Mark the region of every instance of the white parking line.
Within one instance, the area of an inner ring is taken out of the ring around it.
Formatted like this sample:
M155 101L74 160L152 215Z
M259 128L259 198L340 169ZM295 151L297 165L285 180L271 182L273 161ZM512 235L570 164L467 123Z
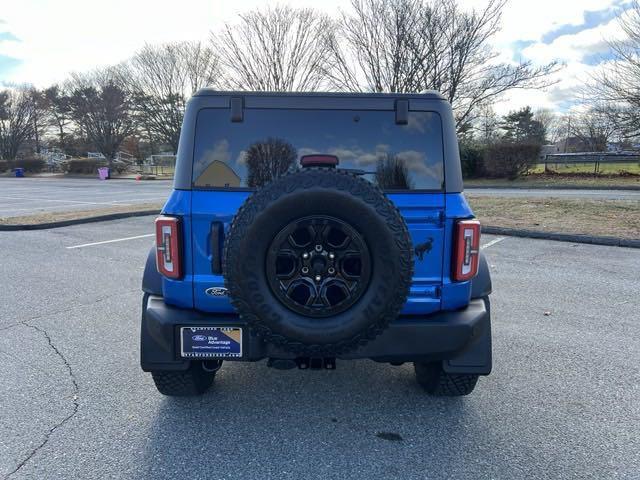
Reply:
M167 197L168 196L153 195L149 195L151 196L136 198L132 198L120 200L113 200L113 203L119 204L122 202L130 202L151 201L165 201Z
M155 234L147 234L143 235L116 239L103 241L71 246L66 247L66 249L73 249L99 245L112 243L125 241L155 236Z
M480 248L481 250L486 249L500 242L506 238L507 237L498 237L481 246Z
M62 210L64 211L68 209L74 211L90 208L83 205L70 204L68 205L39 206L28 208L18 208L4 207L0 208L0 216L4 216L5 213L13 214L13 212L26 211L32 212L34 214L50 210ZM119 205L113 205L116 206L121 206Z
M115 202L98 202L80 201L57 199L52 199L32 197L27 197L5 196L0 196L0 199L20 200L33 201L54 202L65 203L78 204L101 205L111 205ZM127 205L125 204L119 204L122 205Z

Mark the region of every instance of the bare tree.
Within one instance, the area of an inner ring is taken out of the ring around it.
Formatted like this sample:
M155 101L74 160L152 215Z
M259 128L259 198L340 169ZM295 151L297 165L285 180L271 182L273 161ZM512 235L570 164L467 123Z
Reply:
M409 190L413 188L413 184L410 178L409 171L405 161L396 155L387 153L384 157L379 159L376 166L375 179L379 187L383 189L394 189Z
M54 128L56 132L58 147L65 152L67 144L67 136L71 121L71 114L69 98L59 85L52 85L43 91L45 105L50 126Z
M545 132L546 141L549 143L555 143L559 141L565 129L562 119L553 110L541 108L536 111L534 115L534 119L542 124Z
M44 92L30 86L27 91L27 95L28 99L31 104L33 128L33 140L36 153L40 154L42 141L48 125L47 110L47 101L44 95Z
M105 156L111 166L120 146L127 136L131 135L135 130L134 116L132 110L132 99L127 90L118 82L118 78L111 69L95 71L86 75L73 74L69 86L69 103L71 118L80 128L89 141L94 144L97 150Z
M587 90L588 98L597 98L597 103L606 103L613 108L608 109L608 113L623 135L627 138L640 136L640 3L636 0L629 9L620 16L619 25L626 37L623 41L609 43L615 60L606 63L602 69L592 77L592 81Z
M500 120L491 105L482 105L478 110L475 121L477 136L478 139L481 144L486 145L490 144L497 140L500 136Z
M490 39L499 31L502 11L507 0L490 0L484 9L465 11L460 9L456 0L429 1L425 0L352 0L353 13L343 13L338 25L339 33L332 38L331 48L335 66L326 72L334 88L341 90L387 92L417 92L430 89L439 91L452 103L458 128L467 127L479 107L494 101L507 91L518 88L541 88L551 83L548 76L558 68L556 63L535 67L530 61L516 64L502 63L497 60L498 54L490 45ZM341 36L346 42L337 41Z
M254 142L246 151L246 163L248 171L247 185L250 187L259 187L268 183L281 176L294 166L297 158L297 151L295 147L285 140L277 138L267 138L266 140Z
M332 66L326 73L330 78L332 84L337 90L360 91L367 90L377 92L412 92L419 89L418 72L422 69L423 61L420 54L423 46L424 36L415 34L420 33L423 13L421 0L351 0L352 14L343 13L338 22L336 35L330 37L331 49L334 59Z
M24 142L32 138L34 134L34 105L31 99L29 87L20 87L15 89L7 89L0 91L0 158L8 160L14 160Z
M212 40L220 52L221 60L226 70L225 81L228 88L243 90L268 91L314 91L323 83L324 73L327 69L330 56L327 48L333 27L332 21L326 16L311 9L298 9L286 6L277 6L240 15L239 23L232 25L228 23L218 35L212 35Z
M583 113L573 116L570 125L570 134L578 139L582 145L582 148L593 152L606 151L607 145L616 133L617 129L616 123L612 117L610 107L606 106L593 107Z
M121 82L126 86L131 94L139 120L151 138L155 137L161 142L170 145L175 153L177 149L184 112L188 98L199 89L216 83L220 76L220 71L218 57L212 48L199 42L180 42L155 46L147 45L126 63L119 68Z

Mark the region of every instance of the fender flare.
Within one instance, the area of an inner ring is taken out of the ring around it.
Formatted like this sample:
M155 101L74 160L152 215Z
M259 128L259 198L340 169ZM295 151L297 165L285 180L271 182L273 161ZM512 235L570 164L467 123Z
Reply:
M480 252L479 257L478 273L471 281L471 299L486 297L492 292L492 285L489 268L486 258L483 252Z
M154 244L148 254L144 270L142 284L142 289L145 293L159 296L163 296L162 285L162 277L157 270L156 263L156 249Z

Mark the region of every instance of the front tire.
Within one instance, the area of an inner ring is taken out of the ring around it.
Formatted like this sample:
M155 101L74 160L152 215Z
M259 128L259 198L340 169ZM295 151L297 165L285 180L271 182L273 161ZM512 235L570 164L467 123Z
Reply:
M185 371L151 371L153 380L158 391L162 394L168 396L193 396L200 395L206 392L213 383L216 371L205 371L201 362L192 362L189 368Z
M428 362L430 363L415 362L414 367L417 382L430 394L436 396L464 396L470 394L475 388L479 375L471 374L458 374L448 373L444 371L440 362Z

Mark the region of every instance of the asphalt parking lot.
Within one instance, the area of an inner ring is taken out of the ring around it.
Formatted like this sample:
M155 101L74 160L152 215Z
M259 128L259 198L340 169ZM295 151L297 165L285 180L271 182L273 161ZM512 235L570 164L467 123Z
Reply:
M0 217L24 216L48 212L90 210L115 206L126 206L165 201L171 189L172 182L165 180L146 181L124 180L115 179L106 181L101 181L97 179L71 178L14 178L0 177Z
M5 478L147 478L286 479L463 478L467 479L572 478L640 478L640 379L639 250L487 236L483 238L493 277L494 374L481 379L474 394L463 398L429 398L415 383L410 365L395 367L367 361L339 362L336 371L274 371L263 362L255 364L225 363L211 391L199 398L171 399L157 394L150 377L138 368L141 273L151 241L152 216L41 231L0 232L0 248L3 253L0 323L0 475ZM125 237L137 237L127 241L98 243Z

